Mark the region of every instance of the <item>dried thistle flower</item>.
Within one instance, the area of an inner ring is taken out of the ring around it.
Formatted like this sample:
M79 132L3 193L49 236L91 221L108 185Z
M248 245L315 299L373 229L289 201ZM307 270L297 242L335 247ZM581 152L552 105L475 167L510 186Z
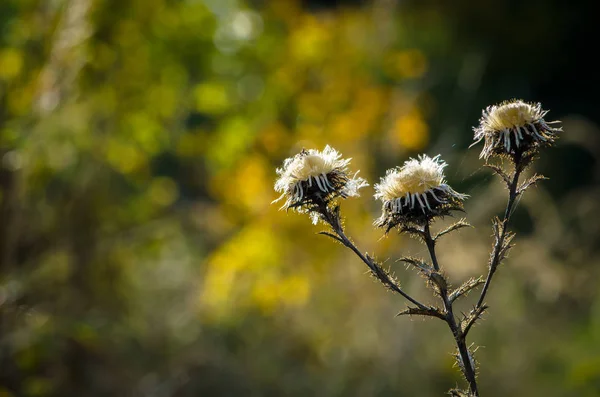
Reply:
M549 146L555 141L557 132L561 132L561 128L554 128L549 125L560 121L546 122L543 117L549 112L542 109L540 103L527 103L521 100L511 100L487 107L482 113L479 126L474 128L474 142L471 147L484 139L484 147L479 157L487 161L491 155L519 155L529 152L535 152L542 147Z
M375 185L376 194L373 196L383 202L382 215L374 224L379 227L386 227L389 232L393 227L403 224L423 224L429 222L433 217L448 215L451 210L462 210L462 201L468 197L453 190L445 181L443 170L448 164L441 160L439 155L431 158L426 155L420 155L418 159L409 159L402 167L398 167L388 170L380 183Z
M359 189L369 185L363 178L356 177L358 170L353 176L349 175L348 166L351 160L341 158L341 154L329 146L326 146L323 151L311 149L302 151L294 156L285 160L282 168L276 170L279 177L274 186L275 190L282 193L280 197L272 202L285 199L285 203L281 208L286 210L291 208L301 212L313 212L313 224L318 220L317 212L337 197L345 198L359 195Z
M520 184L521 174L535 158L539 149L553 144L561 128L552 128L543 118L546 114L539 104L528 104L517 99L486 108L475 132L475 143L486 140L480 157L487 159L491 156L507 156L515 165L506 170L499 166L488 164L502 179L508 189L508 201L502 218L493 218L494 241L489 258L486 277L471 278L458 287L453 287L438 260L436 245L440 236L470 225L463 219L432 235L431 223L434 218L447 215L454 210L463 210L462 202L469 196L455 192L446 182L443 171L447 164L437 156L431 158L425 155L407 161L403 166L388 170L375 189L375 197L383 202L382 214L374 225L387 228L386 233L396 226L400 232L419 238L426 246L431 260L403 256L399 261L413 266L427 279L427 284L441 300L441 305L425 305L405 291L391 270L383 268L381 264L368 254L362 252L345 233L339 206L331 201L336 198L358 195L358 190L367 184L362 178L349 177L347 168L350 160L342 159L339 153L328 146L321 152L314 150L305 150L284 162L283 168L276 170L280 176L274 188L283 194L275 202L285 198L284 208L310 213L314 221L320 220L331 228L321 232L349 249L366 264L373 276L389 289L399 294L411 304L397 315L421 316L441 319L449 326L456 344L456 362L468 384L468 390L451 389L449 395L457 397L478 397L476 349L467 345L467 335L488 308L486 300L494 275L511 247L514 233L509 230L509 222L518 200L528 187L544 178L538 174ZM468 313L458 316L453 303L483 284L476 303Z

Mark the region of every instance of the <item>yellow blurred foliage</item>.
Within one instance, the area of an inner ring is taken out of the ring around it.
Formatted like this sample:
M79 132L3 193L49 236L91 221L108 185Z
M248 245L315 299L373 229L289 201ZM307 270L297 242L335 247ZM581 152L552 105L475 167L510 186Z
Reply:
M394 78L400 79L405 78L413 79L422 77L427 72L427 60L424 54L419 50L413 49L390 53L384 58L383 67L387 74Z
M22 53L18 49L12 48L7 48L3 49L0 49L0 79L4 80L8 80L13 79L19 75L22 69L24 61Z
M31 80L28 84L23 85L15 90L11 90L11 94L8 98L8 109L16 116L22 116L27 114L31 112L32 102L34 98L35 92L35 80Z
M206 146L206 138L205 134L201 131L195 131L193 132L188 132L184 133L180 136L178 141L176 150L179 155L183 157L187 157L200 156L203 152Z
M323 102L324 97L321 93L309 91L301 94L298 99L298 109L299 117L304 120L316 123L323 123L328 109Z
M177 199L179 195L178 188L176 184L171 178L165 177L158 177L153 179L150 185L149 190L149 194L150 200L160 206L166 206L170 205Z
M154 119L153 115L146 113L136 113L129 115L126 119L126 125L125 127L133 139L137 146L150 155L157 154L164 144L167 136L163 131L163 127Z
M177 108L178 97L180 94L175 87L167 84L154 85L156 86L149 87L148 94L149 109L152 113L156 114L162 118L169 118L176 112Z
M301 306L305 305L310 295L310 281L308 277L299 275L294 275L286 278L273 278L263 277L255 281L251 294L252 300L261 310L266 315L270 315L282 305L287 306Z
M425 121L421 118L417 112L412 112L408 114L400 117L394 122L394 129L395 137L400 144L401 145L408 150L417 152L423 150L427 145L429 141L429 128Z
M207 160L210 166L213 170L217 170L229 168L234 165L253 142L255 133L254 126L249 124L249 120L241 116L235 115L222 121L216 133L211 135L207 142L207 146L205 154Z
M330 28L325 22L310 14L304 14L300 23L292 32L290 40L290 46L291 56L294 61L302 63L313 63L323 58L327 53L330 47Z
M265 313L269 313L279 305L296 306L304 304L308 300L310 289L309 279L297 274L286 276L281 266L281 262L285 250L284 243L267 221L255 223L241 230L226 243L219 247L207 260L204 281L199 297L201 306L212 319L224 319L237 313L235 308L259 306Z
M195 106L197 111L209 114L214 114L216 115L221 114L228 110L231 105L231 101L229 97L228 90L224 84L216 82L209 82L205 83L202 83L196 86L193 92L195 100Z
M114 167L118 171L124 174L129 174L146 166L147 162L147 158L142 151L136 145L117 139L108 139L105 150L108 163Z
M231 170L222 172L216 175L211 179L210 184L211 190L215 196L219 198L221 202L233 210L238 211L256 213L268 206L271 200L274 172L261 156L252 155L243 159Z
M274 156L281 156L285 148L290 146L291 134L282 123L276 122L266 125L258 135L258 140L268 153Z

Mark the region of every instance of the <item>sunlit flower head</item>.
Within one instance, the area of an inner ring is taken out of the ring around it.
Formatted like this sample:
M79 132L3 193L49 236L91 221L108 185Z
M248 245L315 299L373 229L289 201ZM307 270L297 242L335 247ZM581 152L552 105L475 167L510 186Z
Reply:
M348 168L351 159L343 159L337 151L327 145L323 151L311 149L302 151L298 154L285 160L282 168L277 168L278 179L275 184L275 190L283 194L273 202L285 199L282 209L293 208L301 212L314 211L327 205L332 200L337 197L345 198L359 195L359 189L369 185L364 179L356 177L356 173L351 177Z
M479 126L474 128L474 145L484 139L484 147L479 157L487 159L493 155L515 155L537 150L542 147L551 145L555 141L557 132L562 130L558 128L554 128L548 125L559 121L546 122L543 117L549 112L542 109L540 103L527 103L521 100L513 100L487 107L483 112Z
M409 159L403 166L387 170L385 177L381 179L380 183L375 185L375 197L383 202L382 215L374 224L380 227L387 227L388 231L399 224L410 223L422 223L427 222L436 216L443 216L448 214L451 209L462 209L462 201L468 196L456 192L446 183L443 170L448 165L441 160L439 155L432 158L422 154L418 159Z

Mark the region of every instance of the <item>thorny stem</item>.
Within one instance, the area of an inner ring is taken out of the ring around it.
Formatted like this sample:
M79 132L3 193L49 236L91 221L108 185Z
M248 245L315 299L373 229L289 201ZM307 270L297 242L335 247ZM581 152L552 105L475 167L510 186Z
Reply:
M445 310L445 319L453 335L463 364L462 367L465 378L469 384L470 391L475 397L479 396L476 380L475 368L473 368L466 342L466 335L460 328L453 313L453 308L448 296L448 291L445 285L438 285L439 289L439 294L443 302ZM440 270L439 263L435 251L435 241L431 235L429 223L426 223L423 230L423 237L431 257L433 266L436 272Z
M452 303L449 298L448 290L442 275L443 282L435 281L445 309L444 318L452 333L461 359L463 374L469 385L470 393L475 397L479 397L479 393L476 378L476 374L466 342L467 335L471 327L469 326L463 330L457 321L453 311ZM494 274L499 264L502 251L507 234L508 225L516 200L519 195L517 191L519 178L524 168L521 163L521 157L517 155L514 159L515 165L515 170L509 185L509 198L501 224L501 230L500 235L496 240L485 283L478 301L472 312L476 312L482 308ZM362 253L350 240L345 234L340 220L339 213L333 211L324 204L319 206L319 211L335 233L343 245L350 249L390 288L421 309L428 309L425 305L419 302L406 293L367 256ZM435 272L439 272L440 268L435 249L435 240L431 234L429 221L424 225L421 235L428 249Z
M421 309L427 309L428 307L410 296L405 292L394 282L386 274L381 271L376 264L362 253L350 240L345 234L339 218L339 214L335 213L325 206L320 207L320 213L324 215L327 223L331 226L333 230L339 237L344 246L350 249L377 275L381 277L383 282L390 288Z
M517 190L519 177L523 170L523 168L520 163L520 158L515 158L515 170L509 186L509 198L501 224L502 230L500 236L495 242L493 256L490 262L487 277L479 299L474 310L479 309L483 304L494 274L499 264L501 250L502 250L507 233L510 216L511 216L516 199L518 197Z

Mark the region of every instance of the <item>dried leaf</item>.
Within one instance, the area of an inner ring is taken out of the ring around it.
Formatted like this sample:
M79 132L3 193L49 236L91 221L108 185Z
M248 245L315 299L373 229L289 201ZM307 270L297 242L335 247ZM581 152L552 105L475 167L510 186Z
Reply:
M417 315L435 317L439 318L444 320L445 318L444 314L439 309L434 307L420 308L412 307L408 307L408 308L398 313L397 316L408 315Z
M542 175L536 174L529 179L521 184L518 188L516 192L517 194L521 194L527 189L532 186L536 185L538 181L549 179Z
M446 234L447 234L455 230L457 230L466 227L473 227L465 220L467 219L463 218L461 219L435 235L434 240L434 241Z
M496 216L492 221L493 234L494 240L494 245L492 250L490 254L490 266L493 262L497 251L498 253L500 249L501 238L503 231L503 222Z
M485 280L481 277L476 278L472 278L468 280L459 287L452 291L449 295L448 299L452 303L460 297L465 296L473 289L485 283Z
M427 274L428 276L433 270L433 268L425 261L419 258L411 257L402 257L397 260L397 261L406 263L413 266L418 270L423 272Z
M515 233L511 232L508 232L505 236L502 246L499 251L497 264L500 264L507 256L508 252L513 246L512 241L515 237Z
M319 234L328 236L339 242L343 245L346 245L342 239L337 236L333 234L328 232L323 231L318 233Z
M447 289L448 282L443 274L437 271L425 261L421 259L412 257L403 257L396 260L399 261L404 262L413 266L418 270L420 274L426 278L433 286L436 291L440 292Z
M494 217L492 220L493 225L494 235L499 238L500 235L503 227L502 226L502 219L501 221L499 217Z
M393 291L398 292L396 291L401 288L399 282L393 273L388 269L386 270L371 257L367 253L365 256L371 265L370 268L372 276L378 280L387 288Z
M469 391L456 389L451 389L448 393L450 396L455 397L477 397L470 393Z
M431 274L430 279L439 289L439 292L446 291L447 291L448 286L448 282L444 274L436 271Z
M475 323L476 321L480 319L483 314L488 307L487 305L483 305L478 307L474 307L468 315L464 315L464 317L461 321L460 326L462 333L466 336L471 328Z

